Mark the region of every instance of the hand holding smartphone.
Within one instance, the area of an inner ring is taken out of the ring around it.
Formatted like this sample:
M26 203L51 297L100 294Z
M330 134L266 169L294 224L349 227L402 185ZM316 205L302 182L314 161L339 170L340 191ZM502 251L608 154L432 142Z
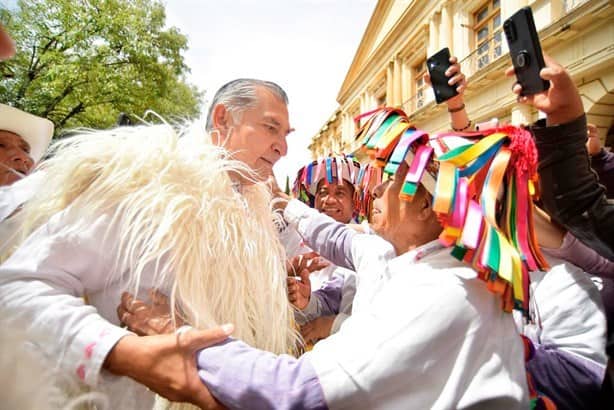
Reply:
M457 95L456 85L449 85L448 82L451 78L446 76L446 71L451 66L450 59L450 50L446 47L428 58L426 62L427 68L431 79L431 83L437 104L439 104Z
M547 90L550 86L549 82L540 77L540 70L545 67L544 60L540 44L531 9L530 7L524 7L509 18L503 23L503 28L509 48L512 61L518 83L521 85L522 89L521 95L533 95Z

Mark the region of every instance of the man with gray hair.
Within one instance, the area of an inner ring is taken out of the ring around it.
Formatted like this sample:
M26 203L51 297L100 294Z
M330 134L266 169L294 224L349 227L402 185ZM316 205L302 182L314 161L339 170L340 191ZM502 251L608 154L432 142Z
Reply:
M224 146L227 150L233 153L234 159L242 161L255 171L262 180L266 180L272 173L272 167L281 157L287 154L286 136L294 130L289 126L287 106L289 100L284 90L273 82L251 79L237 79L222 86L215 95L207 116L206 130L211 134L214 143Z
M153 391L174 401L187 401L202 407L211 399L198 377L194 356L196 351L227 336L231 329L221 328L204 331L193 330L179 336L171 335L139 337L120 327L114 311L119 300L111 295L119 288L115 284L91 290L92 283L104 283L113 276L114 267L97 260L112 260L115 251L99 241L105 236L98 232L75 232L70 235L60 235L56 231L66 224L58 223L66 212L56 214L25 241L0 268L0 316L18 321L27 327L28 337L51 356L61 360L61 368L80 378L82 382L95 388L101 386L110 397L112 408L152 408ZM255 171L255 175L232 174L233 184L248 185L257 180L263 181L272 175L272 167L287 151L286 137L292 130L289 124L286 94L277 84L253 79L238 79L224 85L216 94L209 110L206 128L214 145L222 146L231 154L231 158L242 162ZM150 389L146 390L132 381L113 378L111 374L128 377ZM89 307L80 297L88 287ZM152 267L143 277L158 275ZM92 296L108 292L105 297ZM133 404L127 406L124 398ZM221 166L221 161L211 166Z

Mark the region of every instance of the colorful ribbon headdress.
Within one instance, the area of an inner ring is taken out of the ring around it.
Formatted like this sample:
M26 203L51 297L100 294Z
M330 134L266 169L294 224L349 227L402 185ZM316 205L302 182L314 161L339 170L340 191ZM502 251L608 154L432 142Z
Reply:
M440 238L446 245L454 247L452 254L472 266L486 283L490 290L502 296L504 311L519 309L526 313L528 309L529 271L549 269L547 263L543 257L537 244L533 223L532 197L535 192L532 179L536 173L537 153L530 133L522 128L508 126L472 133L443 133L435 135L431 139L440 167L433 207L444 227Z
M514 307L527 313L528 301L529 271L548 268L536 242L533 225L531 197L534 192L532 180L536 170L537 156L533 141L528 131L513 126L465 134L451 133L438 134L429 139L426 133L412 127L402 110L384 108L373 111L357 134L362 143L362 149L371 157L373 166L383 168L384 175L392 175L404 159L410 167L400 195L402 199L411 200L420 182L434 195L433 207L444 229L439 240L446 246L453 247L452 255L469 264L478 272L478 276L487 283L488 289L502 296L504 310L510 312ZM440 167L430 159L434 150Z
M430 160L433 150L428 144L428 133L417 129L411 125L405 113L401 109L382 108L371 112L370 116L356 134L356 139L361 139L361 150L367 153L372 161L370 167L382 169L384 174L379 174L379 181L394 174L402 162L406 161L410 167L400 194L401 199L411 200L415 194L419 183L421 183L432 193L434 192L436 177L436 165ZM372 189L376 185L369 184ZM377 171L372 173L377 175Z
M338 183L338 181L347 181L355 188L357 179L361 171L361 165L350 156L342 155L321 158L306 165L299 170L293 186L293 193L295 197L313 207L318 185L324 179L327 184ZM357 211L359 206L356 194L354 197L354 207Z

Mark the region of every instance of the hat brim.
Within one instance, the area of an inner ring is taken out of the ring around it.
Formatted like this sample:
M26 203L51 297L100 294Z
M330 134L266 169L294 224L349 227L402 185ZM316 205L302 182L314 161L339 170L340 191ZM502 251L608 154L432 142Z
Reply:
M30 155L35 163L39 162L50 144L54 130L54 126L52 122L44 118L36 116L10 106L4 104L0 104L0 130L8 131L18 135L26 141L30 146Z

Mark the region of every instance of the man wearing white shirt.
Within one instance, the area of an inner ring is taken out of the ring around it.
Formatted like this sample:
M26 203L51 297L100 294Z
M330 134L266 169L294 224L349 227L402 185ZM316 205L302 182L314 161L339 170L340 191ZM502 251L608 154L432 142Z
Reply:
M416 408L494 408L519 409L528 407L522 345L511 315L502 311L498 297L488 291L472 269L455 259L436 240L442 228L431 208L431 195L421 187L412 202L399 201L399 194L409 167L403 162L394 177L378 187L375 192L373 229L381 236L359 234L294 200L290 201L284 212L285 219L298 230L312 247L333 262L356 270L360 283L354 302L353 315L348 318L339 332L322 341L299 359L262 352L235 339L203 350L198 357L201 378L215 397L230 408L379 408L383 409Z
M175 335L137 337L119 326L115 308L121 292L129 289L116 266L121 227L109 213L87 215L87 206L81 208L82 214L74 214L72 205L53 216L30 236L0 268L0 298L1 314L25 325L28 337L67 374L94 388L102 388L110 397L113 408L151 408L153 395L146 387L172 400L187 401L202 406L210 396L198 379L193 358L195 350L226 336L229 328ZM225 147L238 162L232 166L225 163L215 163L234 171L248 165L262 181L272 174L272 165L287 152L286 136L292 131L289 124L286 93L275 84L258 80L242 79L227 84L215 95L206 125L214 142ZM229 205L237 204L242 214L246 203L241 198L241 185L251 183L244 179L246 173L232 174L237 186L224 190ZM156 263L144 263L139 289L160 285ZM78 229L70 229L72 222L79 222ZM130 376L134 381L113 376ZM84 303L82 296L87 296L89 304ZM210 164L202 163L200 167L206 168ZM189 152L183 152L190 162ZM123 130L127 134L133 130Z

